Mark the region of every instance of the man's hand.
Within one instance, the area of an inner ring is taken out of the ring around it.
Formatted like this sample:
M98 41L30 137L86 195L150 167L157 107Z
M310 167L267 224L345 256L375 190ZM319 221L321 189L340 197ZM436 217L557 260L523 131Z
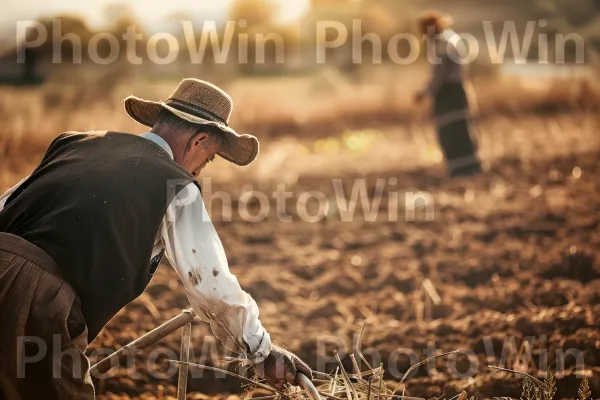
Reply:
M294 354L276 345L272 345L271 351L263 362L255 365L255 369L258 374L267 381L267 383L278 390L282 390L285 382L296 386L299 385L298 374L301 373L312 379L312 371L308 366Z

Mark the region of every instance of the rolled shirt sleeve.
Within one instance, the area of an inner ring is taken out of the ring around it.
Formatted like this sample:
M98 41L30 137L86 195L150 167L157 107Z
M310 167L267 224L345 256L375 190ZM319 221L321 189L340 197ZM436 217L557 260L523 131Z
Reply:
M198 187L193 183L186 186L175 198L169 206L159 232L159 239L164 246L166 256L181 277L189 300L195 312L205 321L209 323L213 332L227 348L241 355L251 363L261 362L269 354L271 347L270 337L260 322L258 306L251 296L241 288L235 276L230 273L225 252L220 239L207 212Z

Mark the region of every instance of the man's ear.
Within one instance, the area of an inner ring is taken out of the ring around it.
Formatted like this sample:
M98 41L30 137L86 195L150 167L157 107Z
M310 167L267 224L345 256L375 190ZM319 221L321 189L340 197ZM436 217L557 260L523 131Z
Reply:
M205 141L207 140L208 136L208 134L204 132L200 132L193 137L190 148L195 148L199 146Z

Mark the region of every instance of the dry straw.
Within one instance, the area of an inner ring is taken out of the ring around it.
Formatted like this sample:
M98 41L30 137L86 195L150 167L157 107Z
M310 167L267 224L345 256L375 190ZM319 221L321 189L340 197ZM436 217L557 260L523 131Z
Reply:
M524 376L522 387L522 393L519 400L553 400L557 390L557 383L553 372L549 369L546 371L543 382L527 373L521 371L493 366L489 366L490 368L519 374ZM589 381L587 376L584 376L580 384L578 391L578 400L589 400L592 394L589 385ZM493 398L497 400L505 400L510 398Z
M396 394L400 387L403 387L411 372L420 366L435 359L457 353L457 350L433 356L423 360L411 366L404 374L393 390L389 390L384 381L385 371L382 364L377 368L373 368L367 361L361 352L360 345L366 322L359 334L354 351L363 362L368 369L361 372L358 362L353 354L350 358L352 362L352 370L347 372L337 351L333 353L338 366L333 375L317 371L313 371L315 377L313 381L317 386L317 391L323 399L342 400L391 400L395 399L414 400L425 400L425 398L404 396L404 388L402 394ZM238 378L245 383L246 394L241 398L252 400L313 400L309 393L299 387L287 385L281 390L274 388L263 382L220 368L176 360L165 360L168 362L193 368L218 372ZM494 366L488 368L524 375L521 400L553 400L557 390L555 377L551 370L547 369L543 382L526 372ZM578 400L589 400L592 394L589 385L588 379L585 375L578 390ZM476 400L475 396L469 398L467 392L463 391L449 400ZM258 389L269 391L272 395L253 397L254 391ZM494 400L508 400L508 397L495 397ZM443 396L434 399L445 400Z
M315 378L313 382L317 384L317 391L323 399L344 400L390 400L394 399L415 400L426 400L419 397L412 397L401 394L396 394L397 390L403 385L410 374L414 369L434 359L456 353L457 351L450 352L430 357L410 367L392 391L388 389L384 380L385 371L382 364L377 368L373 368L367 361L361 351L360 345L366 322L360 331L354 351L364 363L368 370L361 371L355 357L351 355L352 371L346 371L338 352L334 350L334 356L338 365L334 374L330 374L314 371ZM277 400L281 399L302 400L311 400L311 396L300 387L287 386L282 390L278 390L264 383L230 371L210 366L174 360L166 360L170 363L187 366L191 368L220 372L237 378L244 382L247 392L244 397L254 400ZM252 397L254 389L262 389L274 393L269 396Z

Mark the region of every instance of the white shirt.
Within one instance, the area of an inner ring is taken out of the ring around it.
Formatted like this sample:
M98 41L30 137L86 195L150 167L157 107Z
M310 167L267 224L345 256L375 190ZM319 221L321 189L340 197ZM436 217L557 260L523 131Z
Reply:
M253 363L261 362L269 354L271 347L270 335L266 332L259 319L259 311L256 303L249 294L242 290L236 278L229 270L226 256L220 239L207 213L200 191L194 183L189 183L174 199L169 206L161 224L154 245L153 256L164 250L167 257L181 278L189 300L194 310L200 318L209 323L214 334L222 341L225 346ZM173 153L166 141L154 133L145 133L140 136L157 144L173 157ZM3 208L7 199L27 178L26 177L0 197L0 212Z

